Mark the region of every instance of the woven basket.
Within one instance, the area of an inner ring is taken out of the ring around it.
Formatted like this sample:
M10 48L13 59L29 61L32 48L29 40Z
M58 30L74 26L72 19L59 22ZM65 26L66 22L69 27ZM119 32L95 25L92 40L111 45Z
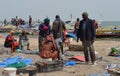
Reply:
M120 76L120 72L115 69L108 69L108 73L110 73L110 76Z

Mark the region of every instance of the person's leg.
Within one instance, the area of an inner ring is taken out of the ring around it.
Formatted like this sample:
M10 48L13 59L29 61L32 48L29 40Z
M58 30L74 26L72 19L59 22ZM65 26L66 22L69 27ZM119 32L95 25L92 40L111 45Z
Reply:
M83 41L82 44L84 48L84 52L85 60L88 64L89 62L89 56L88 52L87 43L86 41Z
M59 49L58 56L58 60L62 60L62 52L60 48Z
M20 40L19 45L21 50L25 49L24 48L24 41L22 40Z
M60 46L61 51L62 55L63 53L64 55L63 44L62 42Z
M42 45L43 37L39 36L38 42L39 48L39 52L43 51L42 50Z
M23 46L21 45L20 44L20 49L23 50Z
M31 44L27 43L27 50L30 50L29 45Z
M95 52L94 49L93 44L90 40L89 45L90 43L89 48L89 50L92 63L94 63L96 60Z

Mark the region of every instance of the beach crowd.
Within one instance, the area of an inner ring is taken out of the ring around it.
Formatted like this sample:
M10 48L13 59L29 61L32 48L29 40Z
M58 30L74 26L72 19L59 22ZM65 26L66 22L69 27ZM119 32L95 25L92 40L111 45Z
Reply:
M52 25L52 28L50 24L50 19L48 18L46 18L42 21L44 22L40 24L38 29L39 31L38 44L39 52L39 56L44 59L48 59L52 58L53 62L54 60L58 60L62 61L63 60L62 55L64 55L63 44L68 45L69 41L66 36L67 32L67 30L64 22L60 17L59 15L56 15ZM86 64L89 64L91 58L91 63L94 65L96 65L96 58L93 44L96 38L96 30L98 27L98 25L95 20L90 19L87 12L83 12L82 15L82 19L78 18L77 19L74 26L74 32L73 32L77 37L76 42L77 42L81 41L84 48L84 55ZM11 30L9 35L6 38L4 43L4 47L9 48L11 48L11 51L12 53L19 49L20 50L24 50L24 46L27 46L27 50L29 51L31 50L29 46L30 45L29 40L29 38L26 33L26 29L22 29L22 31L20 35L19 34L19 39L18 43L14 36L14 32L15 31ZM17 18L12 18L10 22L18 28L19 25L24 25L25 23L25 21L24 20L20 18L19 20L17 16L15 17ZM32 25L32 18L33 17L29 16L29 21L28 21L30 28ZM5 18L4 23L5 24L7 24L7 20ZM90 54L90 59L89 57Z

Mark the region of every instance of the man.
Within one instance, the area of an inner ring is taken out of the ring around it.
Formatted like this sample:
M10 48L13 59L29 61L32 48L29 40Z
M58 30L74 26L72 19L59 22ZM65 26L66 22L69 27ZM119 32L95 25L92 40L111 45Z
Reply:
M19 37L19 45L22 51L23 49L24 48L22 47L27 46L27 50L31 50L29 48L29 42L26 32L25 28L24 30L23 28L22 32Z
M52 32L55 39L57 38L57 34L59 33L62 40L63 41L64 41L66 37L65 37L64 33L66 30L66 28L64 22L61 20L59 15L56 15L55 19L56 18L54 22L53 21ZM62 55L63 53L63 45L61 45Z
M61 20L59 15L55 15L57 16L54 18L56 18L54 22L53 23L52 29L53 35L56 40L57 37L57 33L59 33L61 38L63 38L63 31L65 30L65 26L63 21Z
M82 42L82 44L84 48L84 52L85 60L88 65L89 61L89 54L90 52L90 56L91 58L92 64L96 64L95 60L96 60L95 52L93 47L93 43L96 37L95 30L95 26L94 28L93 21L92 20L88 18L88 14L89 13L86 12L82 13L83 20L80 21L80 23L79 30L77 31L79 31L78 34L80 38L80 39Z
M7 35L7 36L4 43L4 47L9 48L11 48L11 51L12 53L16 51L14 50L20 48L18 47L18 43L17 40L14 39L14 32L15 31L11 30L9 35Z
M40 24L39 29L39 37L38 41L39 47L39 52L41 52L42 48L42 43L43 39L47 36L45 35L49 35L51 30L50 24L49 26L50 20L47 18L45 18L44 21L44 23Z
M18 16L16 16L15 20L15 24L18 29Z
M98 26L98 22L97 24L96 20L93 20L94 26L97 33Z
M75 36L79 36L77 34L79 27L80 23L80 19L78 17L76 23L75 21L74 30L75 28L74 33L77 35ZM77 37L77 43L79 38L80 37Z

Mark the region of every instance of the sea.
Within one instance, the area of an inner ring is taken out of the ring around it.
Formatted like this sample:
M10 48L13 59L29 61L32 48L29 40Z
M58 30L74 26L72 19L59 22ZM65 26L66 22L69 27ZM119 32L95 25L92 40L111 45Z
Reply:
M114 26L120 26L120 21L99 21L99 26L107 26L105 27Z
M99 28L100 27L111 28L111 29L117 27L119 30L120 28L120 21L97 21L98 23ZM6 33L1 33L0 31L0 35L1 34L4 36L6 36ZM2 24L1 21L0 24ZM9 23L10 23L10 22L9 21ZM7 32L7 34L8 34L8 33Z

